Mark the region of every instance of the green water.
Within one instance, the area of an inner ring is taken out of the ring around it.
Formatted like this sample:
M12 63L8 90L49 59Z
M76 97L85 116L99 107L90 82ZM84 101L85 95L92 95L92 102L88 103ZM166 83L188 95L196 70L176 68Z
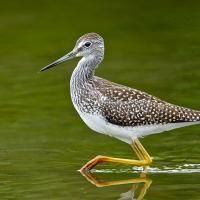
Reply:
M87 128L73 108L69 93L69 82L72 71L78 60L73 60L45 73L37 73L39 69L63 55L68 51L72 49L77 38L83 34L92 31L97 32L105 38L106 52L104 61L97 71L98 76L120 83L146 91L173 103L200 110L200 2L196 1L97 1L83 1L79 0L59 1L48 0L44 1L24 1L20 0L12 1L1 1L0 12L0 154L0 199L36 199L47 200L112 199L120 199L126 192L126 200L131 199L133 184L128 184L99 188L91 184L77 171L86 162L98 154L129 158L136 158L128 145L110 137L95 133ZM200 167L199 163L200 147L200 126L193 126L143 138L141 141L154 159L150 172L147 176L152 182L144 198L150 200L200 199ZM134 179L140 176L138 169L133 169L129 166L101 164L93 171L93 175L100 180L121 180ZM141 182L135 192L135 197L138 196L143 185Z

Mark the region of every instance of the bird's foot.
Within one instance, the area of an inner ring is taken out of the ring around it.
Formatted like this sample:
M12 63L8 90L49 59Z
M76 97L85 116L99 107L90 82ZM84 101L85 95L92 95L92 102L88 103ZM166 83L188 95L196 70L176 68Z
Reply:
M93 168L99 163L103 162L105 157L103 156L97 155L99 156L97 156L85 164L79 171L82 173L86 172L92 169Z

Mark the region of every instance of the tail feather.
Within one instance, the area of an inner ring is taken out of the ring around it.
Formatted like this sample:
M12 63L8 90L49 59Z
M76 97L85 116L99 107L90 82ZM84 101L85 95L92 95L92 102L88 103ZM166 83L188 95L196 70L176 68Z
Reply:
M197 122L199 121L200 123L200 111L197 111L192 109L181 107L179 107L178 112L179 117L177 118L176 123L183 122Z

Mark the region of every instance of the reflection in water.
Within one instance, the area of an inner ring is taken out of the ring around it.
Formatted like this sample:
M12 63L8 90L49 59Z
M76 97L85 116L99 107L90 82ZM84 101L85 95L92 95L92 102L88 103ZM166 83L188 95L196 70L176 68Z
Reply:
M82 175L91 183L98 187L112 186L116 185L129 184L133 184L130 190L124 193L120 194L120 198L117 200L142 200L144 197L146 193L152 182L152 180L148 178L146 178L146 174L145 173L141 173L139 178L136 178L124 180L120 180L108 181L98 180L96 176L88 171L89 172L81 172ZM136 198L135 195L136 190L139 190L139 186L142 182L143 185L142 188L141 188L138 196Z

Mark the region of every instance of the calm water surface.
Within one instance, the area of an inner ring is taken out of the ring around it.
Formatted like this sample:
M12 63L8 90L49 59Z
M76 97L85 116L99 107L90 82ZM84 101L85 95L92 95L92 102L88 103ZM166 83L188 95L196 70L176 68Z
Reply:
M19 0L1 2L0 33L0 150L0 199L53 199L58 200L101 199L113 199L127 200L141 198L151 200L200 199L200 147L200 126L189 127L143 138L140 140L155 160L146 177L141 173L141 169L122 165L102 164L85 177L77 171L86 162L98 154L129 158L135 158L131 148L126 144L112 138L95 133L87 128L78 116L71 103L69 92L69 84L70 76L78 60L69 61L56 69L40 74L39 69L63 55L72 48L77 38L84 33L94 31L104 35L106 47L105 60L99 68L97 74L107 79L146 91L173 103L178 104L200 110L200 20L199 3L172 1L165 3L158 1L147 2L143 1L101 1L101 5L91 1L41 1L28 1ZM101 185L112 184L114 186L96 187L94 183Z

